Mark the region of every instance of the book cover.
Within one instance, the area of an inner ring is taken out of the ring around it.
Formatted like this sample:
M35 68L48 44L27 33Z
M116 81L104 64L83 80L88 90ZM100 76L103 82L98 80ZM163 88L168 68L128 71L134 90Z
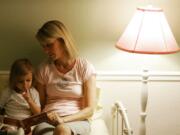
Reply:
M35 115L29 117L22 120L19 120L12 118L6 116L0 115L0 123L2 123L15 126L18 127L22 127L25 131L26 133L30 132L31 126L36 125L43 122L48 122L48 119L47 114L48 113L45 112Z

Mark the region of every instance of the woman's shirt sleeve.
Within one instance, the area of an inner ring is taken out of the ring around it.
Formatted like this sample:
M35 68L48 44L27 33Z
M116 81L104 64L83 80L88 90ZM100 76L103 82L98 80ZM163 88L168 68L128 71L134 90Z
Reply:
M85 59L80 59L80 64L79 62L80 66L80 68L82 79L83 77L83 82L87 81L91 76L96 75L96 72L94 67L90 62Z

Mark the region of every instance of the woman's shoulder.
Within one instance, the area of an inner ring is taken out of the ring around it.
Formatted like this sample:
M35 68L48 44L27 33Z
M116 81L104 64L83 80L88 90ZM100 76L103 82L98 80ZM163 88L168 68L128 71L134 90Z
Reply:
M48 66L52 64L52 62L48 59L44 59L38 66L38 68L40 68Z
M91 64L86 58L79 57L75 59L77 60L76 61L78 65L85 65L83 66Z
M52 63L49 59L45 59L37 66L36 71L40 72L38 71L42 72L40 71L45 71L49 70L50 66L51 68Z
M76 60L77 63L76 64L78 68L80 68L80 70L84 71L84 70L92 70L94 73L95 69L92 63L87 60L86 58L81 58L81 57L79 57ZM83 69L85 69L83 70Z

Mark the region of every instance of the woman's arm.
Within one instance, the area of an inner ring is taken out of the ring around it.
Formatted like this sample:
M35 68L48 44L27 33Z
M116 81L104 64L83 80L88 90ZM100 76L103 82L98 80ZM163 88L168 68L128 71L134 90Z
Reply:
M38 90L40 99L41 107L41 109L43 109L46 103L46 96L45 89L45 85L40 84L42 83L36 82L36 89Z

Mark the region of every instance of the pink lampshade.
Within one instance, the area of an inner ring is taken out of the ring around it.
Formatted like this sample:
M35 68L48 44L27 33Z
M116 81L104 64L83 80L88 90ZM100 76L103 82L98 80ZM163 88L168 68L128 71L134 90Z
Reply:
M147 8L137 8L137 10L134 16L126 29L120 38L116 45L116 47L122 50L135 53L152 54L166 54L178 52L180 50L175 39L166 19L162 9L149 7Z

